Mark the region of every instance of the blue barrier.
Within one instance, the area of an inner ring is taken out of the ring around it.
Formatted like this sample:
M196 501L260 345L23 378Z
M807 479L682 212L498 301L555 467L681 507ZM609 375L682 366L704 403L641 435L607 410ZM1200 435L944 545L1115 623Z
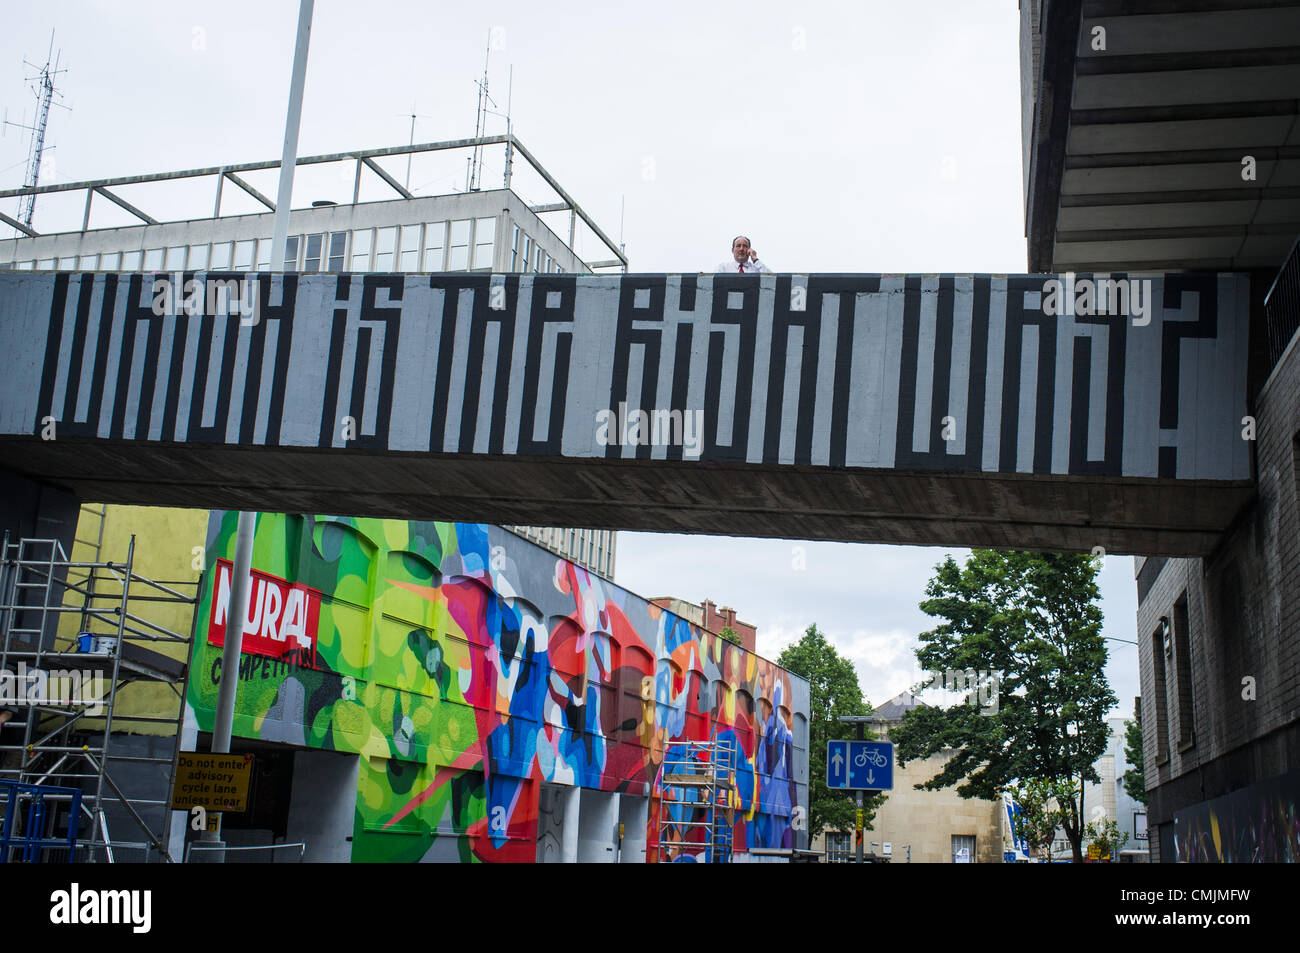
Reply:
M5 802L3 824L0 828L0 863L9 862L11 848L21 848L21 861L26 863L41 862L41 851L52 848L67 850L67 862L74 862L82 794L78 788L27 784L11 781L0 781L0 791L5 792ZM47 838L42 836L46 819L46 796L71 794L71 804L66 838ZM23 817L19 803L22 798L27 798L26 815L21 834L16 832L17 823Z

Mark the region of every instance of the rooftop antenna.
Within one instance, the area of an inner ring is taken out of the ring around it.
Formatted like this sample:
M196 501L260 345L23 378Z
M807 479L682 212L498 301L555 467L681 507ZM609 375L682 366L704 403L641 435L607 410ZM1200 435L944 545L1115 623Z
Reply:
M497 105L490 97L488 89L488 67L490 59L491 41L491 31L486 48L484 73L481 81L476 81L477 90L475 138L480 138L486 127L488 104ZM482 155L482 146L475 145L470 159L469 176L467 184L467 191L476 191L480 188L479 183Z
M620 196L620 216L619 239L620 253L625 260L626 258L625 251L624 230L625 194ZM622 273L626 274L627 270L626 262L622 267Z
M54 85L55 77L68 70L59 67L58 62L61 52L55 53L53 46L54 34L52 30L49 50L45 63L40 67L24 58L24 64L40 72L28 78L32 90L38 101L36 124L32 126L9 121L6 114L4 125L11 125L29 130L32 134L24 183L24 188L34 190L39 183L40 168L45 149L44 141L48 126L48 118L51 104L67 109L71 108L55 99L62 99L62 95ZM20 219L25 227L31 228L36 197L34 191L23 195L21 202Z
M513 77L513 63L509 69L506 118L506 133L507 137L504 176L504 189L509 190L511 186L513 153L511 112Z
M411 119L408 148L413 147L414 137L414 129L416 118L433 118L430 116L415 113L416 106L413 102L411 114L403 114ZM406 176L404 186L409 192L411 167L412 153L408 151L407 158L407 163Z

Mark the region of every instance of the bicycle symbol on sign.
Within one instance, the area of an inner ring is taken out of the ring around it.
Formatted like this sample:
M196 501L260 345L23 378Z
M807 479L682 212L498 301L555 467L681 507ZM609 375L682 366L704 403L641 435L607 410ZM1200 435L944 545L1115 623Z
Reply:
M864 748L859 751L854 760L855 766L860 767L865 767L869 763L875 767L882 768L888 764L888 758L884 753L878 750Z

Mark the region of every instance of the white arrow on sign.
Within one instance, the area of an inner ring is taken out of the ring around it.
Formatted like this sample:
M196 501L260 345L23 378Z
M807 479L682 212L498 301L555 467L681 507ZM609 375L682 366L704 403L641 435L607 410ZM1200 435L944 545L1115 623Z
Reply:
M869 770L867 777L868 784L874 784L874 776L873 771Z
M844 759L840 751L838 749L832 758L832 762L837 776L841 773L841 767Z

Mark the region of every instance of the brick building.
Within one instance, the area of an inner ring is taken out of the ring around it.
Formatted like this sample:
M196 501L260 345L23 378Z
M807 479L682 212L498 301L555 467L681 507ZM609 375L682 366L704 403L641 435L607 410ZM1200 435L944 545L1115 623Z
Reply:
M1254 391L1255 451L1258 493L1213 554L1202 559L1136 559L1145 774L1148 793L1151 860L1296 860L1283 818L1292 816L1300 796L1300 538L1300 348L1293 336L1279 357L1267 354L1258 375L1264 382ZM1300 254L1294 252L1269 301L1267 319L1272 331L1287 320L1295 330Z
M706 598L700 606L674 597L658 597L650 600L654 604L669 611L693 624L715 634L721 634L724 628L731 628L741 640L740 644L747 652L756 652L756 626L736 619L737 612L734 608L724 607L719 608L712 600Z

